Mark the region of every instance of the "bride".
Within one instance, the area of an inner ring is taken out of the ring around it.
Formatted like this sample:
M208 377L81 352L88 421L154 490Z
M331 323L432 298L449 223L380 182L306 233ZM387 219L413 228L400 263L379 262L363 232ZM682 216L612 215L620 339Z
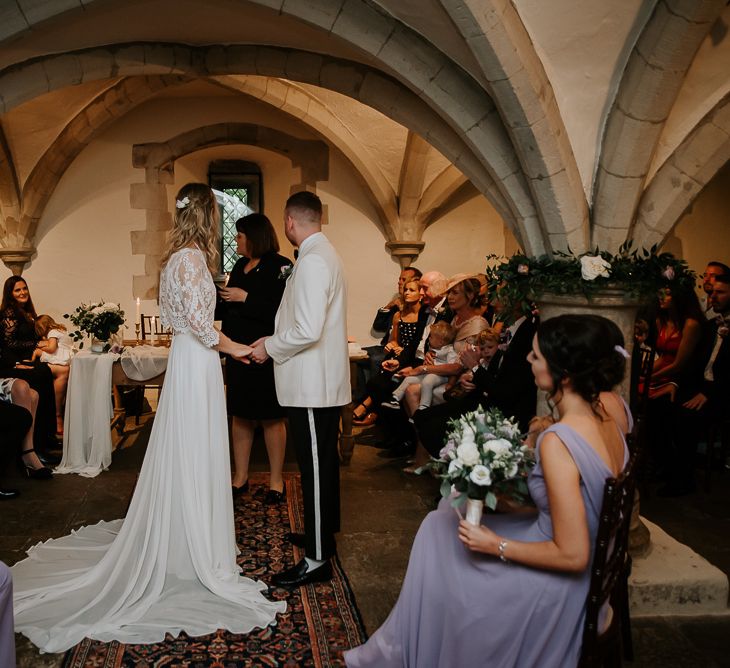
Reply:
M218 350L243 359L250 349L227 338L213 327L215 289L209 269L217 256L218 207L210 187L191 182L177 194L174 221L160 279L160 311L163 323L174 330L165 382L141 471L126 519L84 527L67 536L31 547L27 558L13 567L15 627L46 653L66 650L86 637L104 641L117 640L126 643L151 643L163 640L166 633L199 636L223 628L241 634L272 623L276 614L285 611L285 602L271 602L261 594L267 585L241 576L236 560L225 400Z

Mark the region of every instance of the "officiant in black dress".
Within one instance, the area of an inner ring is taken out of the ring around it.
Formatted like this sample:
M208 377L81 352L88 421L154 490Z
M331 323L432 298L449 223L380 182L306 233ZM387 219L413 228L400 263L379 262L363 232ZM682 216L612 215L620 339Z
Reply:
M275 317L293 262L278 253L279 245L274 228L264 214L254 213L237 220L237 252L241 257L233 267L226 287L220 290L216 318L222 320L222 332L238 343L251 344L261 337L273 334ZM232 444L235 470L232 481L233 496L245 494L249 488L248 476L249 462L256 424L261 422L270 465L270 488L265 498L266 503L275 504L284 500L283 466L286 442L285 412L277 401L273 371L273 362L269 360L263 364L244 364L228 356L226 360L227 410L232 417Z

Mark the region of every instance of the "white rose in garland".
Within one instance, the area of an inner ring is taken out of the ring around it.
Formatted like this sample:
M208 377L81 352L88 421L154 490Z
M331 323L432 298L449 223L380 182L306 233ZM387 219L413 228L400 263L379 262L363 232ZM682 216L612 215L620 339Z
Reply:
M591 281L599 277L608 278L610 277L611 264L602 257L598 255L596 256L585 255L580 258L581 268L581 275L584 280Z

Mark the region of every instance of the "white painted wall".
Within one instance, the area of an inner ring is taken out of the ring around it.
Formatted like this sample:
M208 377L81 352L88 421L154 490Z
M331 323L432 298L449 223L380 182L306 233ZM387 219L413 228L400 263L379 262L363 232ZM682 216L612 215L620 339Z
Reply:
M253 101L223 97L208 100L160 99L143 104L89 145L77 158L61 180L44 213L37 236L38 253L24 273L38 311L58 317L86 301L102 299L120 303L126 312L129 326L126 336L132 338L135 308L132 292L132 275L144 273L144 257L131 254L130 231L145 229L144 211L130 209L130 185L144 181L143 171L131 167L132 144L163 140L199 126L226 121L261 123L307 138L307 130L284 115ZM330 181L318 184L318 192L327 207L328 223L324 230L343 258L349 285L348 331L364 346L374 342L368 333L375 310L392 295L400 268L385 249L385 239L376 225L376 214L350 164L336 151L330 152ZM505 240L502 221L483 197L478 196L452 210L425 232L426 250L416 264L423 270L436 269L448 274L483 270L486 253L503 253ZM281 213L291 185L299 182L299 170L285 157L257 147L228 146L201 150L176 162L175 184L168 187L171 207L177 188L190 180L207 180L207 166L212 159L237 158L260 163L263 172L265 211L279 232L283 254L291 256L291 247L283 235ZM142 302L143 313L157 313L156 303ZM4 268L3 279L11 273Z

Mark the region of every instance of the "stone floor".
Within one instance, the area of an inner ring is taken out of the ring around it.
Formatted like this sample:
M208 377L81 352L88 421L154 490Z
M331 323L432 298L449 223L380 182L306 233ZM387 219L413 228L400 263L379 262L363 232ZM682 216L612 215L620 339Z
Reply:
M368 445L377 440L371 429L360 435L351 466L342 469L342 531L338 540L340 557L349 577L368 632L372 632L384 620L397 597L415 531L437 495L437 485L433 479L402 474L402 461L379 458L377 449ZM111 469L93 480L74 476L59 476L49 483L28 481L11 472L4 484L22 489L21 499L0 504L0 559L10 564L22 558L26 549L41 540L62 535L81 525L124 515L149 435L150 419L137 428L130 422L128 434L115 453ZM692 668L730 666L730 616L709 618L658 618L633 620L633 633L636 658L630 665L639 667ZM721 476L713 478L710 492L703 491L680 499L659 499L646 489L642 503L642 513L726 572L730 574L730 471ZM42 668L60 665L61 655L40 655L28 641L16 635L20 668ZM256 447L253 469L266 470L264 447ZM287 458L287 469L296 470L290 448Z

